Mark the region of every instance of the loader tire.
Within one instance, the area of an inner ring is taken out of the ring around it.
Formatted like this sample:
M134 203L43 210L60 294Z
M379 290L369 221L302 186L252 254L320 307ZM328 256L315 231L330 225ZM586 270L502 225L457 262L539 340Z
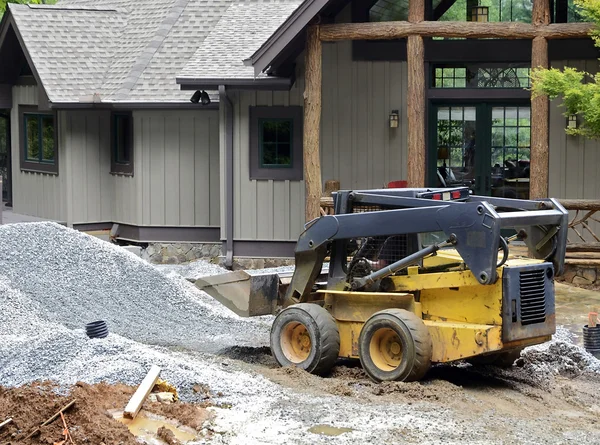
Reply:
M376 313L367 320L362 329L359 339L359 357L363 368L370 378L376 382L389 381L417 381L424 377L431 365L432 347L432 340L428 329L420 318L413 313L402 309L387 309Z
M313 374L324 375L329 372L338 358L340 345L340 335L335 320L327 310L317 304L307 303L301 303L288 307L278 314L273 323L270 336L271 351L276 361L282 366L295 366Z

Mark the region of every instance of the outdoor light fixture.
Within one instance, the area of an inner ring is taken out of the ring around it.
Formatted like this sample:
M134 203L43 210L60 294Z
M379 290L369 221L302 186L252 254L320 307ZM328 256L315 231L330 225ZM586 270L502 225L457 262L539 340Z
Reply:
M209 105L211 102L210 98L208 95L205 90L199 91L201 90L197 90L190 99L191 102L195 104L201 103L202 106Z
M489 14L489 7L487 6L474 6L471 10L471 21L474 22L488 22Z
M390 128L398 128L399 124L399 114L398 110L392 110L389 116L389 122Z
M200 98L202 106L203 105L208 105L212 102L211 101L207 93L203 90L201 93Z
M195 104L199 103L201 97L201 93L198 89L198 91L196 91L190 99L191 102Z
M577 116L576 114L572 114L568 116L568 128L571 129L576 129L577 127Z

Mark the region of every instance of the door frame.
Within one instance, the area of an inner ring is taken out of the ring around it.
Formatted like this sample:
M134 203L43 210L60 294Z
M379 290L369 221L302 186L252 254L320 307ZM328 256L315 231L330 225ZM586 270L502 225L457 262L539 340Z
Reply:
M426 171L426 183L430 187L435 187L437 183L437 108L446 106L471 107L476 107L476 138L481 135L481 140L476 139L477 147L482 149L476 152L475 161L476 179L474 191L477 194L488 195L491 191L491 166L492 120L492 107L521 107L525 106L531 107L531 99L517 98L504 98L502 99L464 99L460 100L446 99L429 99L428 104L428 120L426 155L427 166ZM482 177L487 169L486 179L482 181Z
M7 179L6 183L2 183L2 192L0 195L0 203L5 202L11 206L12 206L12 152L11 129L11 119L10 110L0 110L0 119L6 119L6 140L7 148L6 146ZM2 195L4 195L4 190L6 190L6 199L5 201Z

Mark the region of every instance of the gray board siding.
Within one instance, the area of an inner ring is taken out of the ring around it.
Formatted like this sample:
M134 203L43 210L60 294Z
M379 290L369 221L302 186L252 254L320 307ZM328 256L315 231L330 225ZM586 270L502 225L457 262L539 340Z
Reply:
M13 165L14 212L66 222L71 225L105 222L116 222L139 226L173 226L218 227L220 222L219 171L219 128L217 111L134 111L134 176L110 174L110 134L111 112L104 110L58 111L58 123L59 175L20 172L18 138L12 137ZM13 88L13 103L35 105L37 101L37 86L19 86ZM15 105L11 121L13 135L19 134L20 124Z
M323 70L321 144L322 180L338 179L342 188L378 188L390 181L406 179L407 150L406 127L406 62L353 62L351 41L323 45ZM234 105L234 240L267 240L282 241L297 240L304 223L304 181L249 180L249 106L286 106L303 104L304 76L301 56L298 61L296 82L289 92L272 91L242 92L231 92ZM389 129L389 115L392 109L400 112L400 126L395 129Z
M564 115L565 107L558 107L561 101L558 99L551 102L549 124L549 196L555 198L600 199L600 140L587 139L582 137L570 136L565 133L568 118ZM596 60L567 60L553 62L551 66L555 68L572 67L594 74L598 71L600 63ZM591 221L590 227L596 234L600 234L600 224ZM579 226L578 231L583 234L587 241L594 241L590 234L585 231ZM569 237L570 242L582 242L579 238L570 230ZM584 216L581 212L579 217ZM571 216L575 216L573 211Z

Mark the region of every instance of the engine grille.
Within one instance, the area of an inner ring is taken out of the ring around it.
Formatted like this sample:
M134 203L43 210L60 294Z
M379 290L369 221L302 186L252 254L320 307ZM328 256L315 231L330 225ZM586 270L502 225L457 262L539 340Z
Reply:
M545 274L547 269L536 269L538 270L521 271L519 276L521 308L520 311L522 325L526 325L545 322L546 316Z

